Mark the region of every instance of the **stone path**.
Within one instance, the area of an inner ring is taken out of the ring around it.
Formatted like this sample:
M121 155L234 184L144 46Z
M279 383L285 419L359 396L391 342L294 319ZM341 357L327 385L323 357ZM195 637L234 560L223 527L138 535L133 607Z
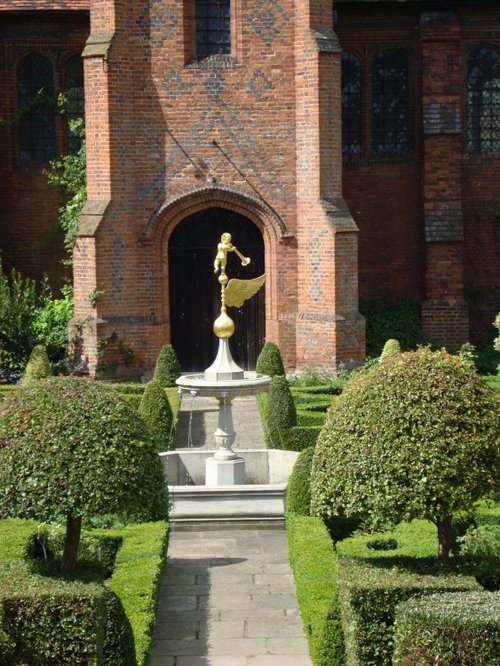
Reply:
M172 532L170 540L167 564L160 591L159 605L149 666L312 666L298 608L293 578L288 561L286 534L283 530L269 529L225 530L216 531Z
M217 426L218 402L215 398L203 397L195 397L193 401L189 394L182 397L181 408L176 432L175 449L188 447L190 413L192 408L191 430L192 446L196 448L214 449L216 446L214 441L213 434ZM233 421L236 434L236 440L233 449L265 449L264 436L257 401L254 396L234 398L233 403Z

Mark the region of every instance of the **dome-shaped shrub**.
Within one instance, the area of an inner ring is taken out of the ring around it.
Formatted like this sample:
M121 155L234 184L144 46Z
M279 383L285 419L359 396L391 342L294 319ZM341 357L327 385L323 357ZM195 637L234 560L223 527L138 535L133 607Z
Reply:
M394 339L388 339L385 344L380 357L380 361L382 362L389 358L397 355L401 353L401 348L398 340Z
M298 514L308 516L310 515L310 501L311 497L310 488L310 482L312 462L314 453L314 446L301 451L295 463L291 474L288 481L287 492L287 509Z
M154 379L157 380L162 388L173 387L177 378L181 375L181 370L179 361L176 353L172 345L164 345L161 350L157 359L154 372Z
M48 521L64 514L68 520L63 566L67 571L75 566L82 516L124 512L156 520L166 514L166 488L162 465L156 450L156 446L139 414L112 389L92 381L73 377L34 381L20 388L4 403L0 412L0 516L16 516Z
M470 509L475 501L498 489L500 477L500 400L470 366L443 350L435 352L425 348L414 352L405 353L378 364L351 382L333 404L317 443L312 472L312 512L326 516L344 513L349 516L358 515L375 526L415 518L426 518L437 524L441 559L446 560L449 552L451 517L457 511Z
M52 375L51 367L46 348L44 345L36 345L33 349L31 353L23 375L23 383L27 383L34 380L49 377Z
M256 371L261 374L267 375L273 377L279 375L285 375L285 372L280 351L277 345L272 342L266 342L263 347L258 357L256 365Z
M278 375L272 378L269 388L266 404L266 415L267 435L271 443L274 447L281 448L284 441L283 435L286 430L297 425L297 420L295 404L286 377Z
M139 407L139 413L145 422L151 434L157 443L158 451L166 451L172 448L172 439L171 435L173 416L170 404L164 390L157 380L151 380L146 386Z

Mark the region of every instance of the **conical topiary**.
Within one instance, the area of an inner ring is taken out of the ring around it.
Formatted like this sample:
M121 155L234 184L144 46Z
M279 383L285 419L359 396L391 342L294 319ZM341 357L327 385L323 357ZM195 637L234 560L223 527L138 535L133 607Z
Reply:
M153 379L146 385L138 410L150 433L156 441L159 451L165 451L172 448L172 434L171 436L173 416L169 401L164 390L158 381Z
M272 377L279 375L285 375L285 372L280 351L277 345L272 342L266 342L259 355L257 360L256 369L257 373L268 375Z
M172 346L173 345L164 345L161 350L157 359L154 374L154 379L157 380L162 388L171 387L175 386L175 381L181 374L180 364L176 353Z
M310 487L312 463L315 447L310 447L303 450L299 455L294 465L292 472L288 481L287 492L287 510L291 511L300 515L310 516L310 504L311 496Z
M36 345L33 349L29 358L23 377L23 383L27 383L34 380L48 377L52 375L51 367L46 348L44 345Z
M272 378L270 385L266 403L266 415L267 435L269 443L276 448L281 448L286 447L284 434L286 430L297 425L297 420L295 404L286 377L278 375Z
M394 339L388 339L385 344L383 349L379 360L382 362L390 358L401 354L401 348L398 340Z

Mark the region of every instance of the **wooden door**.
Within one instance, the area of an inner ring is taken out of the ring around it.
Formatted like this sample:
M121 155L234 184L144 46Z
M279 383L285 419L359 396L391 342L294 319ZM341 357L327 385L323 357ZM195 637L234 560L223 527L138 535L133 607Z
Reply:
M240 214L221 208L211 208L189 216L175 228L170 239L168 259L171 333L171 340L184 372L205 370L215 359L218 343L212 329L213 323L220 311L220 287L213 266L217 246L223 232L231 233L233 243L243 255L251 257L251 263L244 268L235 253L229 253L226 271L229 278L250 279L264 273L264 246L261 233L254 223ZM235 321L236 332L230 339L231 351L236 362L245 369L255 369L256 360L264 342L265 334L265 300L263 287L256 295L244 303L242 308L228 308L228 314Z

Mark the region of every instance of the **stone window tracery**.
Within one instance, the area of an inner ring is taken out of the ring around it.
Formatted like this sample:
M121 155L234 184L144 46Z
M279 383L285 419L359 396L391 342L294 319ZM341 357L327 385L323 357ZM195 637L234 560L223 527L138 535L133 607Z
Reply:
M21 161L37 164L47 162L56 156L56 119L53 65L49 59L39 54L30 54L22 59L18 65L17 74L18 104L21 114L19 125L19 157Z
M467 148L470 153L483 153L500 151L500 53L491 48L481 47L474 51L468 61L467 92Z

